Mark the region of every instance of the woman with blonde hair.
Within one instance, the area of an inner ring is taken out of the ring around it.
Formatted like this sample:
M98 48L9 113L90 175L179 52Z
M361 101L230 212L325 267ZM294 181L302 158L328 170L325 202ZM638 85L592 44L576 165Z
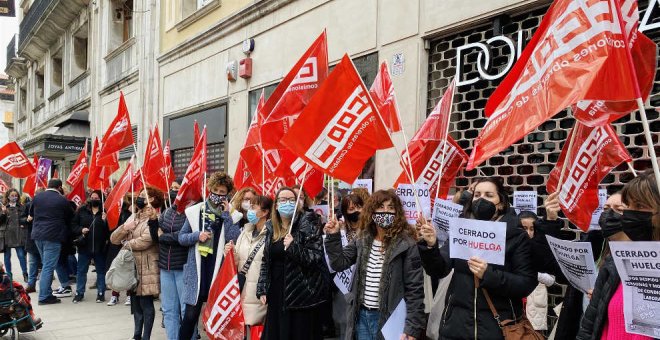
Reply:
M284 187L278 190L270 221L266 222L266 234L263 260L257 286L256 294L263 304L268 304L264 333L264 338L270 340L283 339L322 339L322 323L319 306L326 301L328 295L329 275L324 256L322 240L322 228L320 217L313 212L304 211L302 203L292 188Z

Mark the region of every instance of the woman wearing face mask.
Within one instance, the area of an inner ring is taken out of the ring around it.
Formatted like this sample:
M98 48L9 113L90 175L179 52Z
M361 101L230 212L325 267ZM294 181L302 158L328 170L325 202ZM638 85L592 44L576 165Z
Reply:
M149 340L152 330L155 317L154 298L160 294L160 287L158 263L158 244L152 240L152 230L158 229L158 209L153 207L160 207L163 203L163 193L159 190L148 186L146 190L142 190L135 201L136 211L125 223L117 228L111 235L110 239L113 244L122 244L126 249L131 249L135 259L137 271L138 285L134 292L128 292L131 297L131 310L134 320L134 334L133 339Z
M234 190L233 179L224 172L214 172L206 182L210 192L205 204L201 202L185 209L186 219L177 239L181 245L188 248L187 261L183 268L183 275L184 289L182 293L183 303L185 304L184 313L179 331L179 339L185 340L191 339L197 330L197 326L202 307L208 298L212 281L218 272L223 259L223 251L226 242L235 242L240 234L237 224L233 222L229 211L230 193Z
M253 199L257 196L256 192L253 188L249 187L245 187L237 192L232 199L231 203L232 207L232 213L236 212L240 213L240 216L236 214L238 221L233 221L237 224L237 228L242 231L246 223L248 223L247 214L248 210L251 208Z
M380 190L373 194L360 214L360 232L346 247L342 247L338 224L335 220L328 222L325 227L326 235L325 245L332 269L339 272L356 264L350 293L346 296L348 307L345 339L381 339L380 330L403 298L406 304L406 317L404 329L401 339L418 339L425 328L423 274L418 251L414 238L415 232L407 223L401 201L393 190Z
M439 333L442 338L461 339L503 339L503 335L488 305L482 288L487 291L501 319L518 320L524 315L522 299L530 294L537 285L537 273L533 268L530 242L526 232L519 228L517 216L511 211L508 198L500 180L493 178L485 178L477 181L471 201L467 201L463 218L503 222L507 223L504 266L490 264L477 257L472 257L469 261L449 257L449 242L439 249L434 226L426 223L421 226L421 233L423 240L418 244L424 268L429 275L444 278L454 268L454 273L450 282L445 303L446 307L441 321Z
M241 298L245 323L248 328L255 325L263 325L265 319L267 307L257 298L256 293L263 256L266 233L265 224L269 220L273 203L272 199L266 196L255 196L252 200L252 204L246 214L249 221L245 226L237 241L235 247L232 242L225 246L225 252L233 250L235 254L235 259L239 276L239 284L241 287Z
M578 334L576 339L629 340L644 340L653 338L640 335L626 333L623 312L623 289L617 269L611 256L607 256L600 270L593 290L593 294L583 316ZM652 171L646 171L626 184L621 192L622 202L625 206L620 221L620 231L610 235L609 241L660 241L660 193L657 188L656 180Z
M322 240L322 228L320 217L313 212L303 211L302 205L292 188L284 187L278 190L270 221L266 222L266 233L263 260L257 286L256 295L263 304L268 304L266 321L263 336L267 340L288 339L322 339L322 321L319 316L319 306L326 301L329 283L329 275L324 256Z
M344 221L343 226L342 226L346 233L347 238L350 242L355 238L358 231L358 223L360 216L361 212L363 209L364 203L363 199L359 196L354 194L350 194L342 199L341 204L341 211Z
M85 292L88 271L91 260L93 259L95 264L97 279L97 293L96 302L100 303L105 301L105 293L106 287L105 283L107 248L110 234L106 220L106 215L103 211L102 204L102 193L98 190L94 190L90 195L85 205L81 206L77 211L72 220L71 229L74 241L78 252L76 294L72 303L77 303L83 300Z
M23 274L24 281L28 283L28 271L25 248L28 237L28 229L21 225L19 219L24 211L24 206L19 201L20 196L17 190L12 188L6 191L0 206L0 232L3 236L0 240L3 243L5 268L7 273L12 274L11 261L11 250L15 249Z

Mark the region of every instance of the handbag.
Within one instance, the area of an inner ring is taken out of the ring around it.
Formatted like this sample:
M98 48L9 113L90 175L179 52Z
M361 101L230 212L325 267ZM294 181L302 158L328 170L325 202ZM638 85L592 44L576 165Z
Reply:
M517 320L505 320L501 321L498 313L486 289L482 288L485 297L489 307L498 325L502 331L505 340L544 340L545 338L533 328L531 323L524 314ZM478 280L475 276L475 284L478 288ZM514 319L515 319L515 312L514 314Z
M135 258L132 251L131 247L126 243L128 245L128 249L124 248L120 250L118 254L113 261L105 276L106 284L109 288L115 291L132 291L138 286L138 278Z
M262 246L265 242L265 236L255 247L249 255L246 261L239 272L238 272L237 276L239 283L239 288L242 293L243 289L246 280L246 275L257 253Z

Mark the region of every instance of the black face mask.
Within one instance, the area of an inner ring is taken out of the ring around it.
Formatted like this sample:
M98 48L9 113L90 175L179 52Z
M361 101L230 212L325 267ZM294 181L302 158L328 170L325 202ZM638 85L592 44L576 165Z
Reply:
M101 200L100 200L93 199L88 201L91 207L95 208L99 208L101 205Z
M622 227L621 223L622 215L616 212L612 209L608 209L603 211L600 216L598 222L603 234L603 237L607 238L614 235L619 232L622 231Z
M472 202L472 206L471 209L473 214L475 218L479 220L488 221L492 219L495 215L497 211L495 204L483 198L480 198Z
M633 210L624 210L621 220L621 226L624 233L633 241L652 241L653 227L652 221L653 213Z
M136 200L136 207L141 210L145 208L146 206L146 199L142 197L138 197Z
M346 214L345 217L348 222L355 223L359 220L360 212L358 211L355 212Z
M169 191L169 196L172 203L176 200L176 197L178 193L178 191L172 190Z

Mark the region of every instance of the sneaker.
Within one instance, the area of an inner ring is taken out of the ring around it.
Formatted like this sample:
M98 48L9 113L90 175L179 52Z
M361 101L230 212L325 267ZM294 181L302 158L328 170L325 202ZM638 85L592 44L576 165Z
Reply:
M108 306L112 306L116 305L119 301L117 300L119 300L117 296L112 296L110 300L107 304Z
M43 300L38 302L39 305L47 305L61 303L61 300L58 298L52 295Z
M105 302L105 299L104 294L98 294L96 299L96 303L100 303Z
M31 293L35 293L36 292L36 288L34 286L28 285L25 290L27 294Z
M131 305L131 298L132 297L128 296L124 304L124 305L129 306Z
M84 296L79 294L74 297L73 302L75 304L81 302L83 300Z
M59 287L54 293L53 291L53 296L60 298L65 297L70 297L74 294L72 294L72 290L70 286L65 286L67 287Z

